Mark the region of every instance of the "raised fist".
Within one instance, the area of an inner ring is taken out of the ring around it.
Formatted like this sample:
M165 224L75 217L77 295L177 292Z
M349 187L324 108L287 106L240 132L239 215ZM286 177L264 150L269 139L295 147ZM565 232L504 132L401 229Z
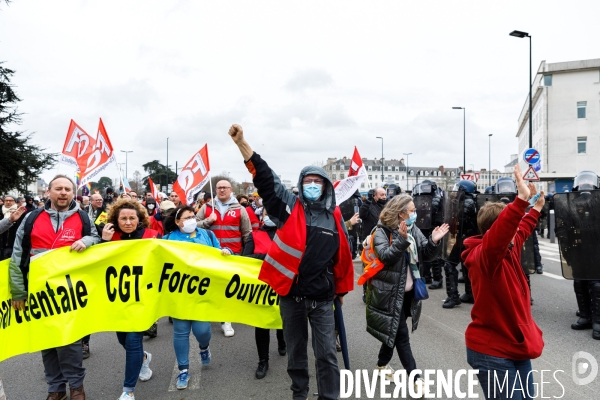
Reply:
M243 132L243 130L241 126L237 124L233 124L229 130L229 134L234 142L237 144L241 143L244 139Z

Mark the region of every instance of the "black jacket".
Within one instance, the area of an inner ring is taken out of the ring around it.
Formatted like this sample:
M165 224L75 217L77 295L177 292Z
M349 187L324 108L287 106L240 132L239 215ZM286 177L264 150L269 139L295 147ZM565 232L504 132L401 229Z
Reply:
M360 239L361 241L369 235L373 229L377 224L379 220L379 216L385 205L382 205L373 200L369 199L362 204L359 210L359 216L362 221L362 229Z
M376 338L390 347L394 347L394 343L398 329L403 305L407 275L410 267L406 256L406 251L410 243L399 234L398 230L379 225L374 234L374 247L380 261L385 264L382 270L369 280L367 292L367 304L366 311L367 331ZM437 245L432 242L430 238L426 238L413 223L411 233L417 243L419 263L433 261L441 251L440 241ZM416 330L418 325L421 307L421 301L413 298L411 306L412 331ZM390 245L390 235L393 241Z
M306 221L306 245L299 268L299 272L287 296L304 297L318 301L333 300L335 289L333 274L334 259L339 247L339 236L333 213L336 207L335 194L333 185L325 171L321 167L311 166L306 167L301 171L298 181L299 194L295 195L284 187L277 175L258 154L254 153L246 163L249 170L253 176L253 183L263 199L263 204L272 220L277 220L278 227L282 227L289 217L298 200L304 210ZM321 176L324 181L322 198L316 201L311 201L304 198L302 192L302 181L305 175L314 174ZM343 222L342 227L347 237Z
M22 222L25 218L27 213L23 213L19 219L6 231L0 235L0 261L11 257L12 251L16 237L16 233ZM4 219L4 215L0 212L0 219Z

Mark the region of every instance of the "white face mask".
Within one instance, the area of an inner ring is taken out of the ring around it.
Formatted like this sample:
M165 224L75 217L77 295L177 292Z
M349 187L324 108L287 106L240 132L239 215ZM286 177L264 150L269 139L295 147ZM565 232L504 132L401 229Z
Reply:
M147 206L149 210L153 210L155 207L155 205L153 204L148 204L148 206Z
M188 219L190 220L185 220L183 224L183 227L181 227L181 231L188 234L194 232L197 226L196 220L194 219Z

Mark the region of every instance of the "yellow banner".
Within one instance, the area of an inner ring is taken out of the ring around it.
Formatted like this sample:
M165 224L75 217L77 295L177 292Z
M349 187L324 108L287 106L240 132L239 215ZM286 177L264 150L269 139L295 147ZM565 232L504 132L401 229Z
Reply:
M215 322L228 321L266 328L282 328L279 310L279 297L269 286L257 279L261 264L259 260L237 256L223 256L218 249L202 245L172 241L150 239L112 242L94 246L81 253L70 252L67 247L45 253L33 259L30 266L29 293L25 311L16 311L10 308L10 289L8 275L8 259L0 263L0 273L5 277L0 284L0 361L16 355L69 344L91 333L106 331L145 331L160 317L169 316L183 319Z

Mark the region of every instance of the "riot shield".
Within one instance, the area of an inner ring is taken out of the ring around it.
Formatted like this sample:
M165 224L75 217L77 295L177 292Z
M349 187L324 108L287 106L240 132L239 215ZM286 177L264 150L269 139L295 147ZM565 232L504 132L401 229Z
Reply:
M509 202L507 203L513 202L516 197L516 194L477 194L477 206L478 210L487 202Z
M560 193L554 194L554 207L556 222L556 236L558 241L561 258L562 275L567 279L594 280L600 280L600 190L578 192Z
M459 240L460 226L462 214L464 198L463 192L453 191L446 191L444 194L444 223L448 224L450 228L449 233L444 237L442 245L442 258L447 261L453 248Z
M342 215L344 221L350 220L354 215L354 214L358 212L358 200L354 197L352 197L339 204ZM357 223L359 224L354 225L352 229L348 230L349 235L358 237L362 227L362 223Z
M417 217L416 226L421 230L429 230L433 228L432 219L433 210L432 209L432 203L433 195L419 195L413 197L413 201L417 213Z
M535 262L534 251L533 236L533 232L523 244L521 255L521 265L524 272L527 275L535 273Z

